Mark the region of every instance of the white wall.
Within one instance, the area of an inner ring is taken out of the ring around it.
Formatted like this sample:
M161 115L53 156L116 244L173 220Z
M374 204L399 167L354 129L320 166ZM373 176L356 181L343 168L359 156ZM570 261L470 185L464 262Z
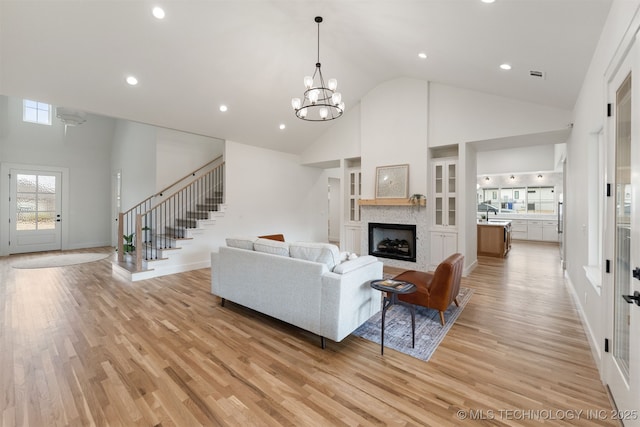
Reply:
M429 95L429 86L428 81L404 78L384 82L372 90L361 100L361 129L362 185L362 199L375 199L375 177L376 167L381 166L401 164L409 164L409 184L408 195L418 193L427 195L427 134Z
M112 171L120 170L122 175L121 211L126 211L156 192L156 150L157 128L154 126L121 120L118 120L113 140L113 147L111 157L111 165Z
M611 102L606 95L607 84L606 80L608 68L612 62L623 39L624 33L640 6L640 0L614 0L599 43L591 63L575 107L573 121L574 125L570 139L567 144L567 168L566 172L567 188L564 197L564 204L567 221L565 230L567 275L580 307L597 363L602 368L602 356L604 339L608 322L605 317L607 302L603 294L599 294L587 279L583 267L588 265L588 234L586 228L588 221L588 195L585 188L589 175L597 172L588 170L587 144L596 141L592 133L606 124L606 103ZM612 247L608 242L603 253L605 258L613 259ZM609 176L608 181L613 183L613 177Z
M465 269L468 273L477 265L477 203L476 198L477 164L476 160L477 156L476 148L471 144L461 144L459 155L460 158L458 168L459 174L458 179L459 185L466 190L460 192L458 200L460 230L458 240L458 250L465 255Z
M156 155L156 186L155 191L160 191L195 170L223 154L224 140L162 128L157 128Z
M329 212L328 237L330 241L340 241L340 229L342 213L341 212L342 205L341 198L341 180L338 178L334 178L328 177L329 185Z
M571 111L529 103L507 98L431 82L430 88L429 137L429 146L432 147L484 140L545 132L558 129L565 129L571 121Z
M52 126L40 125L22 122L22 99L0 97L0 122L3 126L0 135L0 161L4 163L69 168L69 188L71 195L69 202L69 211L64 213L64 225L69 225L66 231L68 236L66 249L101 246L110 244L110 196L111 192L110 159L110 143L114 133L115 123L113 119L87 114L87 121L80 126L68 128L65 136L63 124L54 116ZM8 224L8 207L3 203L0 213L0 224ZM2 235L0 238L3 243L8 241L8 227L1 226ZM0 177L3 192L9 186L6 177ZM3 194L3 202L7 200Z
M479 175L486 174L515 173L541 171L550 171L555 170L555 145L539 145L541 146L521 147L501 150L483 151L477 153L477 169Z
M360 104L348 108L341 118L336 120L321 137L308 147L301 155L301 160L302 164L310 164L319 163L336 160L360 157L361 136L360 135Z
M327 203L327 192L328 174L321 169L301 165L298 156L228 141L225 146L226 196L227 209L225 213L224 223L227 228L227 235L247 236L280 233L284 233L287 241L327 241L328 208Z

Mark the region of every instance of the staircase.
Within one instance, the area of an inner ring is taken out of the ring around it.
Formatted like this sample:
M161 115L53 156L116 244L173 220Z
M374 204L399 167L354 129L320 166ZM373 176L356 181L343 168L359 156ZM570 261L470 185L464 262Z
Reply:
M117 250L118 258L112 264L112 272L132 281L141 280L210 266L210 252L223 241L223 232L214 225L224 217L224 164L220 159L216 159L175 183L166 190L153 195L129 210L119 214L118 225L120 239Z

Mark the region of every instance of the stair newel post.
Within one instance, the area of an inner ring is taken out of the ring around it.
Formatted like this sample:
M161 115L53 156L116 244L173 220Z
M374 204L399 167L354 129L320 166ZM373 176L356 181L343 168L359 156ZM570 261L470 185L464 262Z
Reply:
M167 219L168 215L168 206L170 202L170 199L163 204L163 207L161 213L161 218L159 223L163 228L162 237L163 241L162 242L163 248L167 248L167 235L166 224L168 223Z
M136 216L135 232L136 262L136 270L141 272L142 268L142 263L143 255L142 246L143 242L142 231L142 215L138 214Z
M124 229L124 214L121 212L119 212L117 222L118 220L117 243L117 256L118 262L124 262L124 245L123 241Z
M145 249L145 258L148 260L153 258L152 245L150 240L153 221L153 210L145 212L145 218L144 225L145 231L144 235Z

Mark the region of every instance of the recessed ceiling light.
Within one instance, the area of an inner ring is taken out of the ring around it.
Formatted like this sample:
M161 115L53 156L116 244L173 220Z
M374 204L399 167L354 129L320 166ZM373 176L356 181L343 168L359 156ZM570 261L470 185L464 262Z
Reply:
M284 124L280 124L279 127L280 130L284 130L286 127L286 125Z
M484 3L485 3L489 4L495 2L495 0L480 0Z
M134 86L138 84L138 80L136 77L132 76L128 76L126 79L126 81L129 85Z
M228 109L229 108L225 105L220 105L219 110L222 112L226 112Z
M506 63L503 64L501 64L500 67L502 70L511 70L512 66Z
M418 57L422 59L426 59L427 58L427 54L423 52L420 52L418 55Z
M154 17L161 20L162 19L164 19L165 15L165 11L160 7L157 6L152 9L152 13Z

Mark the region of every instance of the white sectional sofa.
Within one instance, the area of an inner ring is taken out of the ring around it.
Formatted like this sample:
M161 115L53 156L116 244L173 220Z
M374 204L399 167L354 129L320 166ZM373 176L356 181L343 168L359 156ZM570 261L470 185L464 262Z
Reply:
M342 340L381 309L381 294L369 286L369 281L382 278L383 264L371 255L344 261L337 246L323 243L285 242L251 237L226 239L227 244L211 254L211 292L222 298L222 305L228 300L312 332L320 336L322 348L325 348L325 337L337 342Z

